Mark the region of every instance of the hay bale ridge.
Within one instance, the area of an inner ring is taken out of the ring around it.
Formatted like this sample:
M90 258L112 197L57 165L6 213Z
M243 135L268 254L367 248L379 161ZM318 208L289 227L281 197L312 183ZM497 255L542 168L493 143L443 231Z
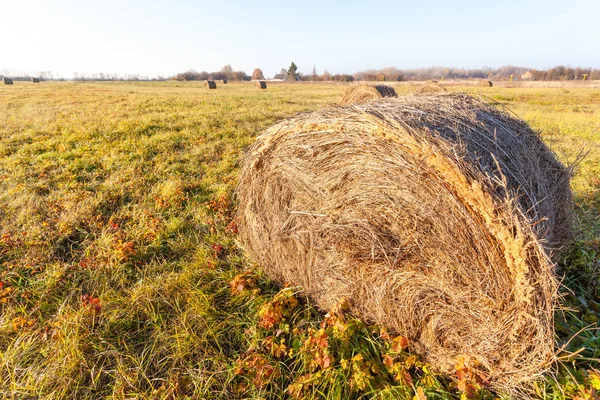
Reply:
M32 83L40 83L40 79L38 78L36 78L32 77L31 80Z
M415 92L417 94L426 94L443 93L447 92L447 89L439 84L437 81L429 81L431 82L427 82L419 87Z
M261 80L262 81L256 81L255 86L256 88L263 89L267 89L267 85L266 82Z
M356 84L347 88L342 97L341 102L342 105L347 105L357 103L362 103L388 97L397 97L397 93L392 87L385 85L363 84Z
M523 122L477 98L462 93L427 96L413 96L304 113L272 126L259 136L244 159L237 195L239 204L237 220L241 240L254 261L258 262L275 282L300 286L321 310L331 310L341 299L349 299L351 313L409 338L412 349L441 372L453 374L455 365L461 360L490 380L492 389L511 394L520 393L549 368L554 358L554 333L553 316L558 285L550 255L554 249L570 239L571 213L570 171L563 167L534 131Z
M217 87L216 82L213 80L206 80L204 86L209 88L210 89L216 89Z
M5 85L11 85L13 84L13 80L11 78L3 77L3 81Z

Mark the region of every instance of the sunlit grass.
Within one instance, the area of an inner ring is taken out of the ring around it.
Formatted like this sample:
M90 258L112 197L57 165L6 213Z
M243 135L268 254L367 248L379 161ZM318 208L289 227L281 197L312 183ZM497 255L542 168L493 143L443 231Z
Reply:
M476 397L489 397L483 383L467 377L456 382L440 377L406 351L401 339L338 312L326 320L295 287L279 291L244 255L236 241L236 227L231 222L235 207L232 196L237 180L239 156L262 129L291 114L336 103L345 87L334 85L271 85L263 92L248 84L227 84L209 92L199 83L46 83L34 86L19 82L10 88L0 87L0 393L2 397L76 398L97 397L134 398L371 398L457 398L476 388ZM469 88L507 106L530 123L566 163L574 162L584 147L589 153L576 169L573 184L579 221L577 240L561 262L571 294L564 301L569 310L557 315L558 341L572 351L584 350L567 360L555 379L538 387L541 398L569 398L591 392L600 345L599 331L588 329L573 338L580 329L598 324L600 231L600 131L600 89ZM411 87L401 86L398 94L410 93Z

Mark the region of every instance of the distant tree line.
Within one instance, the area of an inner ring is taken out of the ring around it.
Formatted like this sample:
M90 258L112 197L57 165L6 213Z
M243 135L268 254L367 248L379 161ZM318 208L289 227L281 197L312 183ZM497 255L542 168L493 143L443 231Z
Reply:
M320 75L314 66L310 74L297 73L299 81L336 81L341 82L364 81L417 81L451 79L477 79L506 80L510 79L523 80L522 76L529 72L531 76L528 80L584 80L600 80L600 69L558 66L543 70L541 70L507 65L497 68L484 68L474 69L439 67L435 67L412 69L401 69L393 67L361 71L353 74L331 74L326 70Z
M475 69L435 67L412 69L401 69L393 67L360 71L353 74L332 74L325 70L320 74L314 66L310 74L302 74L296 64L292 62L289 68L282 68L277 77L290 81L332 81L341 82L364 81L416 81L454 79L477 79L506 80L510 79L521 80L526 78L530 80L541 81L572 80L600 80L600 69L562 66L557 66L546 69L534 69L508 65L497 68L491 68L487 67ZM226 65L219 72L199 72L191 70L177 74L169 78L160 76L150 77L137 74L122 75L106 73L84 74L74 72L72 80L81 81L161 81L172 79L179 81L194 81L217 80L246 81L268 79L260 68L255 68L251 77L243 71L234 71L231 65ZM17 81L28 81L33 77L38 78L42 81L53 80L68 80L48 71L43 71L36 74L31 74L9 70L0 70L0 78L5 76Z
M415 81L449 79L497 79L501 80L508 79L512 76L516 80L520 80L521 76L529 72L531 73L531 80L582 80L587 73L585 79L590 80L600 80L600 69L558 66L543 70L512 66L509 65L498 68L489 68L469 69L457 68L435 67L415 69L408 69L388 68L377 70L368 70L355 73L353 76L355 80L370 81Z
M36 74L29 74L21 71L7 70L0 70L0 79L5 76L10 78L14 81L29 81L33 78L37 78L41 81L56 80L64 80L55 75L49 71L41 71Z
M144 75L134 74L125 74L125 75L106 73L82 74L83 73L74 72L74 76L73 80L78 81L164 81L168 78L160 76L154 77L149 77Z
M600 69L584 68L579 67L575 68L563 66L558 66L545 70L541 70L531 69L532 79L545 81L552 80L582 80L585 74L586 76L586 80L600 80Z
M205 71L199 72L191 70L175 75L172 79L179 81L193 81L216 80L221 80L225 79L233 81L248 81L252 79L243 71L234 71L231 65L225 65L220 71L214 72L207 72Z
M72 79L67 79L49 71L41 71L37 73L26 73L21 71L7 70L0 70L0 78L5 76L9 77L15 81L29 81L33 78L37 78L41 81L64 81L68 80L83 81L163 81L168 79L162 76L150 77L138 74L128 74L124 75L107 73L95 73L91 74L74 72Z

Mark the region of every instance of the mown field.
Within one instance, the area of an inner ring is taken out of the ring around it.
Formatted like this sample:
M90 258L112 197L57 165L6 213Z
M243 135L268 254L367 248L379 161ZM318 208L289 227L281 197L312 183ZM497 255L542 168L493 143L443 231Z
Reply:
M261 130L288 115L337 103L345 87L341 85L273 85L263 92L248 84L228 84L208 92L200 83L20 83L0 88L0 397L17 399L144 398L152 399L203 398L386 398L424 399L493 398L480 380L458 367L454 379L443 378L409 352L405 339L335 311L327 317L315 310L297 288L277 288L246 258L236 239L234 191L242 152ZM600 292L600 88L449 88L483 95L506 106L533 126L566 164L575 162L584 150L587 154L575 170L572 185L576 201L577 239L558 262L564 276L562 309L556 312L557 345L563 348L556 373L536 385L536 397L552 399L598 399L600 388L600 334L598 327ZM410 94L415 87L398 86L399 95Z

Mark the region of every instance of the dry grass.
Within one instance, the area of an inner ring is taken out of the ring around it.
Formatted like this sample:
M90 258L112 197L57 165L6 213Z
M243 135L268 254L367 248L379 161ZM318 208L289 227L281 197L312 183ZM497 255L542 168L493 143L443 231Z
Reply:
M341 100L341 105L347 105L357 103L362 103L388 97L397 97L397 93L392 87L385 85L361 84L356 84L348 87L344 93Z
M432 366L404 348L404 338L391 336L385 329L347 316L342 320L320 314L300 290L279 288L241 251L231 219L236 208L231 196L237 184L240 154L268 127L299 112L318 109L338 102L347 85L335 82L320 83L269 84L268 90L257 90L251 82L231 82L209 91L203 88L204 82L43 82L43 86L16 80L12 86L0 86L0 398L15 399L186 399L411 399L421 393L432 399L454 400L473 392L474 381L460 369L450 380L432 372ZM595 133L600 114L600 90L587 84L571 88L503 88L501 82L491 88L477 88L472 82L444 83L449 90L486 94L492 103L501 102L529 123L565 163L574 160L585 145L590 154L579 164L572 181L578 223L575 242L560 261L565 283L573 293L560 300L566 309L555 313L556 343L565 347L557 374L537 386L539 398L561 400L590 397L600 369L600 336L596 330L583 328L597 325L600 296L600 136ZM400 96L410 94L417 86L406 82L392 84ZM469 397L480 399L495 398L484 388Z
M523 388L549 368L553 359L553 315L557 291L553 265L548 255L571 238L571 197L568 172L528 125L468 95L455 94L408 97L298 115L267 130L252 147L245 161L238 190L240 236L254 257L276 282L301 286L322 310L328 310L347 297L353 313L408 337L414 349L438 370L451 374L461 362L486 377L495 389L506 392Z

